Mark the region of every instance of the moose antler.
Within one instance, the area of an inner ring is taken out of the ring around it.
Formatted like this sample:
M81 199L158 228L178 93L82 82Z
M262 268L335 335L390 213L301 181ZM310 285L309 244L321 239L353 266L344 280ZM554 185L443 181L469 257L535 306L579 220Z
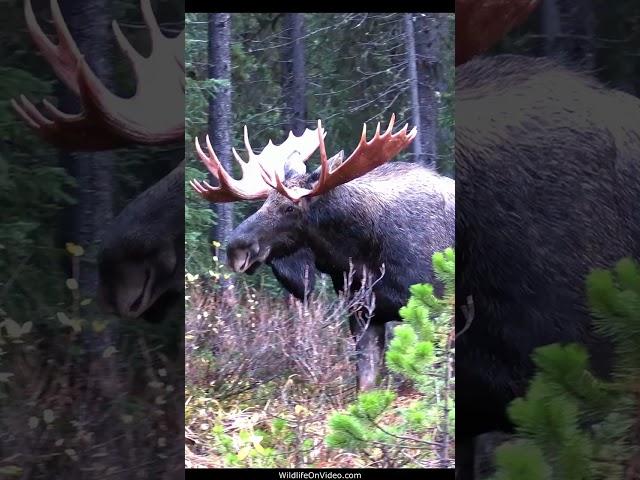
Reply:
M190 182L193 188L202 196L209 201L219 203L241 200L253 200L266 198L272 188L263 179L261 171L265 170L275 175L284 175L285 162L293 160L294 155L296 161L304 162L313 154L320 144L320 140L326 136L326 132L319 126L317 130L306 129L301 136L296 136L291 132L286 140L280 145L276 145L270 140L260 154L255 154L249 142L247 126L244 126L244 142L249 157L247 162L243 161L236 150L232 148L234 157L241 167L243 176L240 180L236 180L227 173L221 164L211 145L208 134L205 138L209 155L204 153L196 136L195 144L198 155L211 173L220 183L219 187L212 186L207 182L200 183L196 179Z
M166 37L161 31L155 18L149 0L140 0L144 21L150 32L152 50L148 57L141 56L127 40L116 21L111 24L118 43L132 65L136 79L136 92L130 99L116 96L104 86L91 69L80 52L66 25L57 0L51 0L52 17L58 38L58 46L50 41L40 27L33 11L30 0L25 0L25 17L30 34L46 60L50 63L56 74L81 100L82 113L74 114L63 113L46 100L42 102L49 117L45 116L22 94L19 101L12 100L12 105L20 117L48 142L62 148L76 150L104 150L132 144L162 144L181 138L184 134L184 30L176 37Z
M472 57L487 50L496 43L510 30L524 21L538 4L540 0L456 0L456 37L455 54L456 66L468 61Z
M366 124L364 124L361 138L359 144L349 157L331 172L323 138L319 137L321 168L319 179L312 189L307 189L299 187L286 187L277 172L269 171L263 167L262 175L265 182L283 195L296 202L305 197L311 197L323 194L340 185L362 176L390 160L411 143L417 134L417 130L415 127L407 134L408 123L402 130L394 134L392 132L395 120L395 114L393 114L387 129L381 136L379 122L373 138L368 142L366 138ZM318 130L321 130L321 121L318 119Z

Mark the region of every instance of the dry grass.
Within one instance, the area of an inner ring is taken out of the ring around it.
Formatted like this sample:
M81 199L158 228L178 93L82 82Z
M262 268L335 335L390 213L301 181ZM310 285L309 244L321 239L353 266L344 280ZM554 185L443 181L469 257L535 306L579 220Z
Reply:
M188 468L255 467L326 467L347 468L376 466L377 458L362 458L355 454L329 449L325 444L329 417L335 412L345 409L355 398L355 346L348 327L348 311L373 305L368 285L348 300L322 291L313 294L307 303L289 299L274 298L264 291L251 288L237 280L235 285L214 288L194 278L187 285L188 300L185 345L186 395L185 420L186 436L185 463ZM414 394L408 391L396 400L397 406L405 405ZM246 447L249 454L239 460L236 454ZM249 439L258 437L258 448Z

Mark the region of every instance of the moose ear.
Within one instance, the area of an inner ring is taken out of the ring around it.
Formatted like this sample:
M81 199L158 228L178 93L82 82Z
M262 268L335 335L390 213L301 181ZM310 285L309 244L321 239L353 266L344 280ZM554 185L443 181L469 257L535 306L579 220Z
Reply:
M329 166L331 167L330 170L331 171L335 170L337 167L341 165L344 160L344 150L342 150L328 160Z
M344 159L344 150L342 150L335 155L327 160L330 168L328 170L333 171L337 168L343 163ZM311 174L310 179L312 182L316 182L319 179L321 171L321 165Z
M285 179L290 177L294 175L304 175L306 172L306 166L304 162L299 155L296 154L299 152L294 152L285 162L284 169Z

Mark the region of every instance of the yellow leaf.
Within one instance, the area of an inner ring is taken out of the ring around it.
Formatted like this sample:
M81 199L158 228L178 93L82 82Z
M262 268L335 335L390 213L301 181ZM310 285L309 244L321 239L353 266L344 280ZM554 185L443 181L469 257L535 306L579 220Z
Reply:
M69 242L64 246L66 246L66 250L72 255L77 256L81 256L84 254L84 250L82 246Z
M78 333L81 329L82 331L82 320L78 318L74 318L73 320L69 320L69 326L72 328L75 333Z
M300 415L308 412L308 409L303 406L298 404L294 407L294 411L296 415Z
M22 332L22 328L17 322L10 318L7 318L3 323L8 335L13 338L17 338L21 336Z
M71 278L66 280L66 285L68 289L73 290L77 290L79 286L77 280L73 278Z
M13 477L19 477L23 474L23 470L21 467L13 465L6 465L8 466L4 466L0 467L0 477L4 478Z
M104 331L107 325L107 322L105 321L94 320L93 322L92 320L92 326L93 330L97 333Z
M83 299L80 303L80 305L85 306L91 304L92 300L93 299L87 298L85 299Z
M22 333L25 334L29 333L31 331L33 324L31 321L26 321L22 326Z
M217 241L213 240L215 241L212 241L212 243L214 247L219 248L221 245L221 243Z
M260 443L255 443L254 446L255 450L262 455L264 455L266 452L264 448Z
M247 446L243 446L239 451L237 455L237 459L240 460L240 461L245 459L249 454L251 450L251 447Z

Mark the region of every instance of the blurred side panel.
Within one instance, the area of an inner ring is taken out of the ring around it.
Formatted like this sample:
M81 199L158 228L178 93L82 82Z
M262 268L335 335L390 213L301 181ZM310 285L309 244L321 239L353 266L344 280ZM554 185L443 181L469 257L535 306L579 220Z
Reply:
M184 8L181 2L148 0L119 2L100 0L23 0L9 3L4 11L0 47L3 63L0 101L2 212L0 231L0 403L0 478L146 478L184 478L184 363L183 359L184 299Z
M631 472L637 462L638 405L630 379L637 371L640 336L637 329L640 246L640 87L640 29L636 20L640 12L637 2L623 1L612 4L571 0L473 1L457 0L456 138L457 266L456 416L458 477L463 480L489 478L498 464L499 478L590 478L638 478Z

